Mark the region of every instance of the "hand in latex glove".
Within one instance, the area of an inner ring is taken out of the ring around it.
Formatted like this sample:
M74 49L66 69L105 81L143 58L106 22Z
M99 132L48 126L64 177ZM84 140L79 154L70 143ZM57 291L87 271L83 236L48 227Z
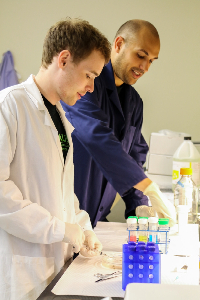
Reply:
M169 218L169 226L173 226L176 222L176 213L175 208L173 205L160 190L157 184L153 182L143 191L144 195L148 196L151 202L153 208L157 213L159 218Z
M81 248L80 253L81 254L86 257L91 257L99 255L102 249L102 245L100 241L98 239L96 235L93 231L89 230L86 230L85 232L84 230L85 238L84 246Z
M156 213L154 209L152 208L154 207L143 205L136 207L136 216L139 217L154 217Z
M81 227L77 224L75 224L65 223L65 234L63 240L63 242L71 244L74 248L74 252L77 253L79 252L81 247L82 247L83 243L84 243L85 237L84 233Z

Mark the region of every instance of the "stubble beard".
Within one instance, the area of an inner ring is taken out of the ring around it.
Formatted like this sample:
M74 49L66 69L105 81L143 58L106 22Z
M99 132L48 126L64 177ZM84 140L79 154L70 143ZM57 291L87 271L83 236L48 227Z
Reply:
M130 85L134 84L130 82L130 79L124 67L124 62L122 57L118 57L115 61L115 63L113 65L113 70L117 77L125 83L126 84Z

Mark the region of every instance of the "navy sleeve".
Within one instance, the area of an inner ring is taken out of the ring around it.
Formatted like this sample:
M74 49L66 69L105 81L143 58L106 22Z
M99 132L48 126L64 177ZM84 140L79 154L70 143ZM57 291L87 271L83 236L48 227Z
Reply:
M134 119L133 123L136 128L135 131L132 143L129 151L129 155L137 162L141 169L143 165L146 160L146 156L149 148L144 138L143 137L141 132L143 120L143 104L141 100L140 105L137 106L137 109L133 117ZM140 191L132 187L129 191L122 195L122 198L126 205L125 216L126 220L129 216L131 216L135 215L135 210L137 206L144 205L148 205L148 198Z
M129 153L138 163L141 167L145 162L146 160L146 156L149 149L147 144L141 132L143 121L143 106L142 99L139 106L138 104L138 108L136 112L133 117L136 121L135 122L136 131L135 129L134 139L132 143L130 148Z
M73 106L69 106L62 102L63 107L66 113L66 116L75 129L74 134L90 154L106 178L120 195L122 195L139 182L146 178L143 169L138 164L136 160L124 151L121 144L114 134L110 127L109 129L106 114L97 106L98 102L97 87L93 93L88 93L83 97Z

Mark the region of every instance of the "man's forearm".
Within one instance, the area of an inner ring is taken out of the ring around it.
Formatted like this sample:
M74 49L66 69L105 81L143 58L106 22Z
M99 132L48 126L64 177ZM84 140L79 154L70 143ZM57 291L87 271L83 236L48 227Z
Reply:
M137 184L134 186L134 188L143 192L144 192L144 191L152 182L149 178L145 178L145 179L141 181Z

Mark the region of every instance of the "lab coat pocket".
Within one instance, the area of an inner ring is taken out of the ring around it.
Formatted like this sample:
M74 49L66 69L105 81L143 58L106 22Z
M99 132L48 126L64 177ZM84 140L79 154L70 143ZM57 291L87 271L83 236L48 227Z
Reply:
M52 276L54 272L54 258L50 257L51 258L41 257L32 257L16 255L12 257L11 281L11 287L12 295L11 300L15 300L24 299L29 300L36 299L50 282L52 280Z
M124 150L128 153L130 149L131 145L133 141L134 134L136 129L136 127L132 126L130 126L126 132L123 140L122 141L122 145Z

